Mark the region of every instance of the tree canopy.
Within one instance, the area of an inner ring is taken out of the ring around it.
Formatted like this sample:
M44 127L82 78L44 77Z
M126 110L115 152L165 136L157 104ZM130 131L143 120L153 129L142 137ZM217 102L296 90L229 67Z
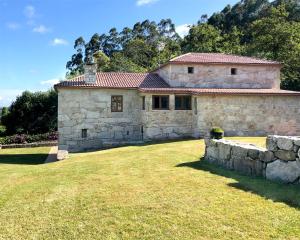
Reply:
M8 109L3 107L2 112L1 122L6 128L6 133L10 135L10 134L21 133L31 133L29 134L44 133L56 130L57 128L57 92L54 90L50 90L46 92L38 92L32 93L28 91L23 92L11 105Z

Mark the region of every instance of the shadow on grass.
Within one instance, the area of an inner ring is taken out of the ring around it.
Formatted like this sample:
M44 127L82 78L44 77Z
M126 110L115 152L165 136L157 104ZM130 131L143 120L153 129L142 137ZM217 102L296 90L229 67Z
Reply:
M72 152L75 153L90 153L100 151L108 150L126 147L142 147L146 146L159 145L171 143L182 142L192 141L199 140L203 140L198 138L186 137L188 138L173 139L157 140L140 142L136 143L128 143L120 144L113 146L100 148L92 149L88 149Z
M15 164L34 165L43 164L46 159L48 155L49 154L0 154L0 164Z
M275 202L282 202L290 206L300 210L300 185L288 185L269 181L263 178L246 176L238 174L236 172L224 169L216 165L209 163L202 159L200 161L188 162L177 165L176 167L188 167L199 170L205 171L222 176L234 179L238 182L232 183L228 183L228 186L241 190L259 195L267 199L270 199Z

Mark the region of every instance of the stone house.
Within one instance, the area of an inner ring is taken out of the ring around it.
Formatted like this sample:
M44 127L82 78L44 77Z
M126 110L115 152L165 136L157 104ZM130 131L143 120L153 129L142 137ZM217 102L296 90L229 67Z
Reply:
M189 53L175 58L171 60L154 71L149 73L97 72L93 64L85 65L85 74L70 80L64 81L54 86L58 92L58 116L59 148L71 151L81 151L85 150L158 139L170 139L205 136L213 126L218 126L224 129L226 136L260 136L269 134L300 135L300 92L280 90L280 70L282 65L277 62L247 57L220 54L198 53Z

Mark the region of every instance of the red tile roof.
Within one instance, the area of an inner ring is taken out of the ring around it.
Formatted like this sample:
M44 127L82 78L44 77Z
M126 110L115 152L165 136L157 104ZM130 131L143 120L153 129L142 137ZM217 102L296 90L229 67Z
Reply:
M121 73L117 72L113 73L109 72L98 72L97 75L97 80L95 84L89 84L85 83L84 79L84 75L79 76L73 79L64 81L60 83L55 85L56 88L109 88L132 89L139 89L137 90L144 93L171 94L185 94L196 95L219 94L242 95L284 95L288 96L291 95L295 95L300 96L300 92L289 91L273 89L225 89L203 88L174 88L169 86L158 74L154 73Z
M180 94L201 95L212 95L216 94L225 95L275 95L296 96L300 96L300 92L291 91L276 89L227 89L207 88L139 88L139 91L145 93L169 94Z
M216 64L257 64L262 65L281 65L281 63L274 61L265 60L252 57L248 57L232 55L217 53L189 53L182 55L172 59L167 63L194 63L209 64L207 63Z
M79 76L73 79L66 80L54 86L58 88L64 87L79 88L128 88L140 88L138 87L147 88L164 88L169 86L158 74L152 73L131 73L109 72L98 72L96 78L96 84L89 84L84 81L84 75Z

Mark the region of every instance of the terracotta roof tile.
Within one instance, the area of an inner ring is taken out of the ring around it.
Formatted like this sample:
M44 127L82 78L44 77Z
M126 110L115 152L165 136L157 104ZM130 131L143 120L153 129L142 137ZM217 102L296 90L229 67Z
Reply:
M170 87L158 74L152 73L131 73L109 72L98 72L96 78L96 84L89 84L84 81L84 75L79 76L73 79L66 80L54 86L60 88L58 87L91 88L137 88L141 87L146 88L157 88Z
M275 89L226 89L204 88L139 88L140 93L141 92L148 93L166 93L181 94L202 95L216 94L235 95L277 95L296 96L300 96L300 92L283 90Z
M204 63L227 64L255 64L280 65L281 63L274 61L272 61L250 57L232 55L217 53L188 53L177 57L170 60L169 63L201 63L206 64Z

